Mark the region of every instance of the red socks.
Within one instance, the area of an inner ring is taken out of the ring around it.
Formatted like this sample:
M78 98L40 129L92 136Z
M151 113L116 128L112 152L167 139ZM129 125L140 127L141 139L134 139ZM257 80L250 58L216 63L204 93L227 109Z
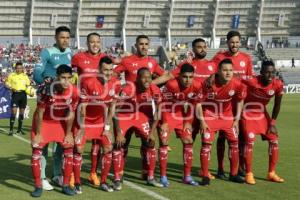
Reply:
M91 159L91 173L97 173L98 162L99 160L100 152L99 154L100 146L100 145L94 141L93 140L91 151L91 155L90 153Z
M112 155L110 151L109 153L107 153L102 155L102 159L101 164L102 162L101 177L101 183L106 183L107 177L109 173L111 165L112 157Z
M123 165L122 158L123 160L122 156L123 158L122 151L120 150L113 150L112 158L114 171L114 180L120 180L122 176L121 172L122 172L124 166Z
M41 188L42 188L41 173L41 161L42 149L39 149L33 148L32 151L31 165L33 177L34 177L35 186Z
M168 152L168 146L162 146L159 148L159 152L160 168L160 176L166 176L167 174L167 168Z
M191 144L184 144L183 151L184 170L184 177L189 176L190 176L192 166L193 158L193 145Z
M154 148L148 148L146 149L146 153L148 168L148 179L150 179L150 180L154 178L154 174L156 162L156 149Z
M71 174L73 171L73 148L67 148L69 149L64 149L63 158L63 185L69 185L70 181Z
M270 141L269 144L269 172L274 172L279 158L278 141Z
M252 142L246 142L246 143L244 147L244 153L243 151L245 164L246 173L252 172L252 163L253 151L253 147L254 143Z
M147 154L146 156L147 152L147 148L146 147L142 145L140 148L140 152L142 163L142 172L143 174L147 174L148 169L147 158Z
M201 149L200 154L201 168L202 166L203 177L209 177L209 165L211 149L211 144L203 143Z
M81 154L76 152L75 154L74 152L73 165L73 170L75 179L75 183L78 184L82 183L81 182L80 177L81 168L82 164L82 156Z
M237 175L238 171L239 152L238 147L238 143L236 142L230 142L229 145L229 152L230 168L230 174L233 176Z

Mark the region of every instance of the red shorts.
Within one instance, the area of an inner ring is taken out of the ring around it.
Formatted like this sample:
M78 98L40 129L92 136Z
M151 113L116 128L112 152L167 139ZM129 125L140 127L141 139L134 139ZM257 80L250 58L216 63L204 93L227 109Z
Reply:
M42 148L47 144L51 142L55 142L60 143L60 145L64 148L68 148L73 146L70 144L64 143L66 125L64 121L47 120L43 120L41 126L42 143L41 141L38 145L33 148ZM35 121L36 115L35 113L32 122L31 139L33 139L36 134L36 125Z
M238 135L236 131L232 126L233 126L233 121L231 120L227 120L216 118L213 120L206 120L206 122L209 128L210 129L204 132L206 133L202 134L202 142L205 143L212 143L214 140L215 133L218 131L223 131L227 140L230 142L237 142L238 140Z
M150 120L145 114L141 112L136 112L138 113L118 113L117 116L119 124L119 127L123 136L125 136L130 128L133 128L137 137L141 137L142 138L147 139L150 133Z
M75 146L80 147L84 147L86 143L88 140L92 140L94 139L99 140L101 145L104 146L110 146L112 143L110 138L105 135L103 135L104 128L99 127L95 128L89 127L88 126L85 128L85 132L83 137L82 140L76 142ZM73 131L74 133L74 138L75 138L78 132L78 127L74 127Z
M254 142L255 140L255 136L257 135L261 135L262 139L264 140L277 141L279 137L275 134L269 133L271 134L267 134L271 120L270 115L266 112L244 112L242 115L241 124L241 128L246 142Z

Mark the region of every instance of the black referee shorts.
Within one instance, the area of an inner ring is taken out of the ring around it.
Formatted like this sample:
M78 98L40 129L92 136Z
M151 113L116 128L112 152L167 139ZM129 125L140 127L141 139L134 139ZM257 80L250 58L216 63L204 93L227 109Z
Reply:
M27 103L27 96L25 92L26 91L22 91L20 92L13 92L12 94L11 107L15 107L24 108L25 110Z

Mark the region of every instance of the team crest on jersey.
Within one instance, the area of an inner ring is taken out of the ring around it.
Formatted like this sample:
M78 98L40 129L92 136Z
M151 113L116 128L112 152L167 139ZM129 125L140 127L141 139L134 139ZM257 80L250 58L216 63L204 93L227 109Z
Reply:
M210 65L209 64L208 69L209 71L213 71L213 67Z
M72 103L72 99L67 99L66 101L66 105L67 103L68 105Z
M240 61L240 65L241 67L245 67L246 65L245 61Z
M150 69L154 66L153 65L151 62L148 62L148 66Z
M274 95L275 91L273 90L269 90L268 93L270 95Z
M210 133L206 132L205 134L204 132L204 137L205 139L209 139L210 137Z
M115 90L113 89L112 88L109 92L109 96L114 96L115 94Z
M251 131L248 135L249 138L251 139L255 138L255 134L252 132Z
M228 94L230 95L228 96L232 96L236 93L235 92L234 90L230 90Z

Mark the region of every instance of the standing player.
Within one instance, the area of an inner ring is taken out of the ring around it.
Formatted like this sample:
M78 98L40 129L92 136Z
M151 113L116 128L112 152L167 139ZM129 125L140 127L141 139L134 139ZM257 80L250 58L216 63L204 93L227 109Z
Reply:
M81 85L81 103L79 107L80 111L80 120L77 122L75 134L74 172L75 178L75 192L79 194L82 193L80 177L80 173L82 162L82 155L86 141L92 139L93 139L94 146L98 146L97 153L99 149L101 145L103 149L101 164L102 162L101 179L101 183L100 188L105 191L112 192L113 190L106 182L108 174L110 170L112 157L112 145L111 140L112 136L110 130L110 124L114 111L113 103L111 103L119 92L121 85L118 79L112 76L113 72L113 65L112 60L108 57L104 57L100 59L99 68L99 72L98 77L93 77L85 78ZM97 165L97 159L95 164Z
M127 57L124 57L119 65L114 70L116 74L120 75L120 73L124 72L125 74L125 78L126 82L130 82L132 83L136 81L137 75L137 71L141 68L146 67L151 73L152 74L160 76L164 74L165 73L163 69L161 69L161 68L154 58L148 56L148 52L150 45L150 40L148 36L144 35L139 35L136 39L136 43L135 45L137 53ZM140 150L143 164L142 163L143 167L142 176L144 179L147 178L146 169L146 149L147 148L142 145ZM129 130L127 135L126 133L126 143L124 146L124 162L122 163L125 163L126 156L128 151L128 145L130 141L130 138L133 132L132 130Z
M164 187L168 187L169 183L167 177L168 142L170 134L174 129L176 134L180 139L183 145L184 176L183 181L184 183L196 186L198 185L191 176L191 172L193 157L192 119L194 116L193 114L195 102L201 100L202 94L202 82L194 78L194 67L187 63L181 65L179 77L175 79L168 81L165 87L165 91L163 92L164 100L162 115L161 125L159 129L160 147L159 151L160 169L160 182ZM190 112L185 112L185 110L189 110Z
M18 125L17 134L21 134L19 133L25 134L22 130L22 126L24 117L24 113L27 103L27 96L25 91L30 84L30 81L28 77L24 72L24 68L22 63L21 62L17 62L15 66L16 70L15 73L11 73L8 77L5 83L5 84L12 92L12 96L11 103L12 111L10 119L10 126L9 135L13 136L13 129L17 110L19 107Z
M252 163L253 147L256 134L260 134L263 140L267 140L269 143L269 172L267 178L267 180L281 183L285 181L275 173L275 168L278 161L278 133L276 127L276 120L280 111L281 101L283 93L283 84L281 80L274 78L275 74L275 67L273 61L264 61L262 64L261 75L257 76L252 79L243 81L247 86L248 91L245 101L245 107L242 116L241 125L245 140L245 148L244 153L246 172L245 181L249 184L256 184L252 170ZM272 117L270 117L267 111L266 106L274 95L275 99L272 113Z
M229 144L230 174L229 180L234 182L243 183L244 181L238 174L238 161L239 157L238 150L238 142L239 118L243 105L243 100L245 97L245 89L241 82L237 79L233 78L233 64L230 59L224 59L218 66L219 70L215 78L215 82L210 88L206 87L203 87L203 94L206 98L205 102L197 104L197 111L200 117L202 138L202 144L200 156L203 175L203 185L209 185L210 181L209 174L209 162L212 142L214 141L214 136L216 132L222 130ZM237 106L236 111L236 116L234 119L232 108L232 102L235 98L237 100L237 104L233 104Z
M98 77L99 73L99 65L100 59L106 56L106 54L105 53L101 53L101 38L99 34L94 32L87 35L87 46L88 50L84 52L80 52L76 54L72 57L72 62L71 60L72 68L78 73L79 77L79 81L80 83L84 81L84 79L87 79L93 77ZM100 185L100 180L98 179L97 172L97 164L99 159L100 153L99 145L95 142L93 140L92 144L91 153L91 170L90 175L88 179L93 185L98 186Z
M227 35L227 41L228 51L221 51L216 54L212 60L217 67L221 61L225 59L231 59L233 64L233 71L236 78L242 79L246 79L250 78L255 74L253 70L252 61L251 56L243 52L239 51L241 43L241 34L237 31L229 31ZM218 177L222 179L225 178L224 169L224 164L223 159L224 161L225 143L225 138L221 131L219 135L217 142L217 147L218 169ZM242 136L242 134L239 134L239 145L240 153L239 164L240 168L239 173L244 176L243 168L244 169L243 159L243 155L242 155L244 143ZM237 103L233 102L235 104ZM232 107L235 108L235 106ZM234 113L235 115L235 110Z
M194 77L202 81L207 78L212 74L216 73L217 69L215 63L207 60L205 58L207 54L207 49L208 51L207 45L204 39L200 38L198 38L192 41L192 52L194 56L193 57L191 61L186 61L179 64L178 67L171 71L158 78L153 81L154 84L159 85L164 83L171 79L176 78L179 76L182 65L189 62L195 69L194 76Z
M151 83L152 79L150 70L147 68L140 68L137 73L137 79L135 83L129 83L121 90L120 97L114 122L115 124L115 147L113 151L113 164L115 176L114 179L114 190L122 190L121 180L124 167L124 162L122 152L124 150L124 146L126 134L131 134L130 129L133 129L136 135L140 137L146 152L147 170L147 184L157 187L164 187L155 181L154 175L156 160L155 138L154 135L158 121L158 115L157 117L159 103L161 102L161 93L159 88L155 85Z
M58 142L63 148L63 181L62 192L68 195L75 195L74 191L69 186L70 177L72 172L73 164L73 148L74 140L72 131L71 131L79 98L77 88L70 84L72 77L72 69L66 65L60 65L57 69L57 79L51 85L52 90L51 95L45 95L39 94L38 99L37 108L33 118L32 133L32 156L31 163L33 175L35 183L35 190L30 194L34 197L40 197L42 194L41 167L42 148L50 142Z

